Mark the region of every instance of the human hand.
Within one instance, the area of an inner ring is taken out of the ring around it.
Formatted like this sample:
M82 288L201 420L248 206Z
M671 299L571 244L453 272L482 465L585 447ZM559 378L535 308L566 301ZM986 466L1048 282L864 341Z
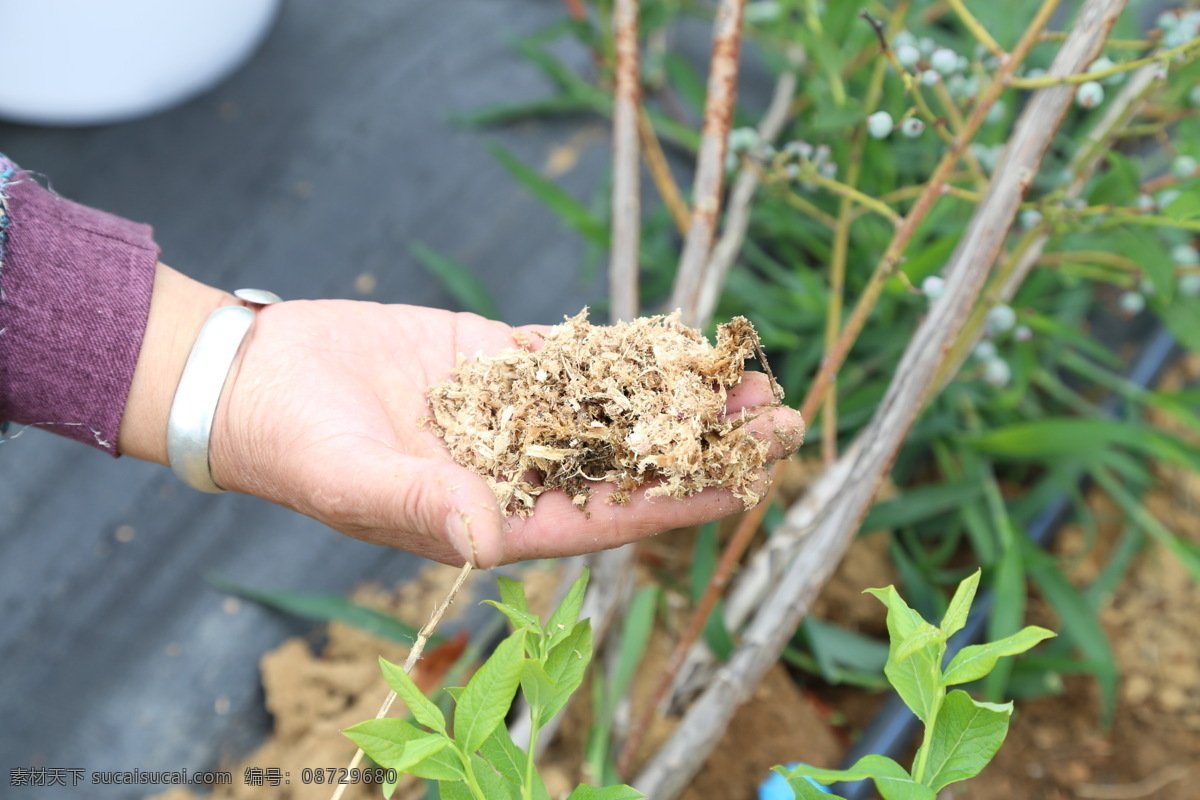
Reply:
M429 413L423 391L448 377L460 352L469 358L515 346L512 327L473 315L410 306L327 300L285 302L260 309L229 375L213 427L209 456L214 480L224 488L256 495L305 514L363 541L401 548L444 563L461 564L466 558L482 569L519 560L577 554L611 548L669 529L706 522L740 510L743 504L726 490L712 488L686 499L646 498L636 491L627 506L606 504L611 487L596 489L584 515L561 490L539 496L532 516L504 518L486 481L452 461L444 444L420 420ZM772 460L788 455L781 440L798 441L804 426L794 410L781 407L765 409L749 426L756 435L770 439ZM729 413L772 403L766 376L748 372L740 385L729 390ZM544 333L544 327L526 327L525 333Z

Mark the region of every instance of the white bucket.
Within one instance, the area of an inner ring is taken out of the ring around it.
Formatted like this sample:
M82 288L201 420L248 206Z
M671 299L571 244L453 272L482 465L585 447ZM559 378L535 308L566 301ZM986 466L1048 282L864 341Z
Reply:
M263 39L276 15L281 0L0 0L0 117L17 122L50 125L84 125L117 122L157 112L206 91L241 65Z

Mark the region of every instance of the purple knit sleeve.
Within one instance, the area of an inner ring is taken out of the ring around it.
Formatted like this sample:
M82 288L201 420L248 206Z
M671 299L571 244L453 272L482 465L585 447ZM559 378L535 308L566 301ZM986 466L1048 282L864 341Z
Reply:
M72 202L46 190L0 155L0 420L41 427L117 455L117 435L144 334L159 251L152 238L152 229Z

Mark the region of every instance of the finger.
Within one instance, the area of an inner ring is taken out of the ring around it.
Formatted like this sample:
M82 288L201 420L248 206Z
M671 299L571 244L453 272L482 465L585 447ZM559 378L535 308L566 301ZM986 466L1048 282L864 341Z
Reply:
M342 501L342 508L333 507L331 515L355 536L448 562L446 547L452 548L460 564L466 559L482 570L490 568L503 561L505 548L501 516L494 494L480 477L453 463L404 456L381 442L371 442L368 446L357 448L352 458L338 459L341 463L329 465L329 472L338 475L328 490L356 499L353 506Z
M536 500L534 516L512 520L507 536L505 555L506 561L567 556L614 548L667 530L701 524L743 510L745 504L726 489L712 487L685 499L665 497L646 498L644 489L635 490L628 503L622 506L606 503L614 488L612 484L597 484L584 512L575 506L564 492L556 491L542 495ZM761 488L765 491L765 472Z
M775 400L769 380L765 374L760 372L745 372L740 382L728 390L726 404L726 415L733 415L745 408L772 404Z
M757 415L748 424L750 430L755 437L767 442L769 447L766 457L767 462L775 461L788 456L795 452L803 442L806 428L804 420L796 410L786 406L771 406L765 408L747 409L747 414Z

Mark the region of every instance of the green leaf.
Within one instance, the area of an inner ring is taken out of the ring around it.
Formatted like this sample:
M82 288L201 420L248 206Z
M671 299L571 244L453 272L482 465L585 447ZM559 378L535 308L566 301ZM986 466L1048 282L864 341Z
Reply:
M401 666L392 663L381 657L379 661L384 676L388 684L406 704L416 720L427 727L444 734L446 730L445 719L438 707L424 695Z
M902 766L893 760L884 756L872 754L862 757L855 765L848 769L842 770L822 769L802 764L788 772L780 772L791 782L791 777L811 777L824 784L828 784L841 781L858 781L868 779L873 779L879 792L885 800L934 800L937 794L928 787L916 782Z
M487 738L503 720L511 705L520 681L524 659L524 640L527 632L521 630L512 634L503 641L470 680L459 698L455 714L455 739L466 752L471 753L478 749Z
M1194 581L1200 584L1200 549L1193 543L1176 535L1168 529L1114 477L1103 469L1093 469L1092 474L1097 482L1121 508L1131 521L1175 556L1190 573Z
M914 650L903 658L899 657L901 649L909 639L924 633L929 624L905 603L892 585L883 589L871 589L865 590L882 601L887 607L887 626L891 643L885 674L905 703L923 722L930 723L944 690L940 687L940 663L945 648L944 641L931 640L924 646Z
M530 706L539 711L551 702L557 687L547 674L541 663L533 659L529 659L524 662L520 682L523 693Z
M981 571L977 569L973 574L960 583L941 622L941 627L947 639L964 627L980 581Z
M948 693L940 710L930 743L927 767L929 776L924 782L936 792L951 783L974 777L989 763L1005 739L1012 710L1012 703L994 704L975 701L966 692L955 690Z
M918 652L944 643L947 637L941 629L929 623L925 623L899 644L895 651L895 661L902 662Z
M497 581L498 590L502 603L527 614L531 614L528 604L523 583L504 576L498 576Z
M414 242L410 247L410 252L433 278L437 279L454 301L468 311L493 320L500 319L500 314L487 289L471 270L457 261L419 242Z
M1102 715L1105 720L1111 720L1115 709L1118 674L1118 667L1106 632L1096 613L1076 587L1072 585L1052 558L1029 540L1022 540L1026 569L1049 605L1059 617L1062 623L1061 635L1079 648L1089 663L1090 669L1101 689Z
M559 605L551 615L545 627L548 638L548 647L552 647L570 635L577 624L586 592L586 588L590 577L590 571L585 567L580 577L575 580Z
M353 602L341 595L331 594L262 590L239 585L214 574L209 574L206 579L219 590L294 615L323 622L334 621L344 622L372 635L389 640L411 645L417 637L417 629L389 615ZM444 641L444 637L436 635L430 638L429 644L436 644Z
M559 186L497 144L491 144L489 149L493 155L508 172L531 193L566 224L597 246L606 247L608 243L607 227L594 217L585 206Z
M442 780L438 782L439 800L475 800L475 799L468 785L464 782Z
M483 604L491 605L505 615L515 630L530 630L541 635L541 623L535 616L528 612L508 604L491 600L484 600Z
M924 521L939 515L959 510L962 506L978 497L982 486L977 482L964 481L960 483L949 483L907 490L899 497L876 504L870 511L861 525L861 531L871 531L896 528Z
M472 753L471 758L473 772L483 794L489 800L520 800L520 785L514 785L505 779L486 761L478 755Z
M416 767L439 753L451 742L445 735L438 733L431 733L411 740L406 743L400 758L396 761L385 766L395 769L397 772L412 773Z
M942 680L942 686L948 686L966 683L979 679L991 672L999 658L1016 655L1025 652L1044 640L1056 636L1053 632L1037 626L1028 626L1015 634L995 642L979 645L972 645L965 647L957 653L948 665Z
M514 743L508 730L504 725L500 725L485 741L479 751L483 758L504 778L518 787L523 787L527 762L527 754ZM550 796L540 775L536 769L533 772L533 800L550 800Z
M584 784L579 786L568 796L567 800L642 800L647 796L628 786L613 786L602 788L597 788Z
M787 767L781 766L774 766L773 770L783 776L795 796L796 800L844 800L841 796L832 794L826 790L819 788L808 777L799 775L791 775Z
M618 651L616 666L612 673L609 698L612 708L627 691L638 668L653 626L654 615L659 593L658 586L649 586L641 589L635 594L626 617Z
M405 746L409 741L429 735L404 720L396 718L383 718L364 721L344 730L344 734L353 741L373 760L382 767L391 767L402 758ZM457 780L464 775L456 754L443 751L437 753L410 771L413 775L434 780Z
M1118 444L1192 469L1200 469L1200 449L1147 426L1124 421L1094 418L1069 418L1063 417L1016 423L973 437L968 441L978 450L1010 458L1053 459L1064 457L1088 458L1092 454Z
M541 719L543 725L561 710L581 684L593 654L593 642L589 620L585 619L575 625L568 636L550 649L545 662L545 672L556 688L554 693L542 708Z

